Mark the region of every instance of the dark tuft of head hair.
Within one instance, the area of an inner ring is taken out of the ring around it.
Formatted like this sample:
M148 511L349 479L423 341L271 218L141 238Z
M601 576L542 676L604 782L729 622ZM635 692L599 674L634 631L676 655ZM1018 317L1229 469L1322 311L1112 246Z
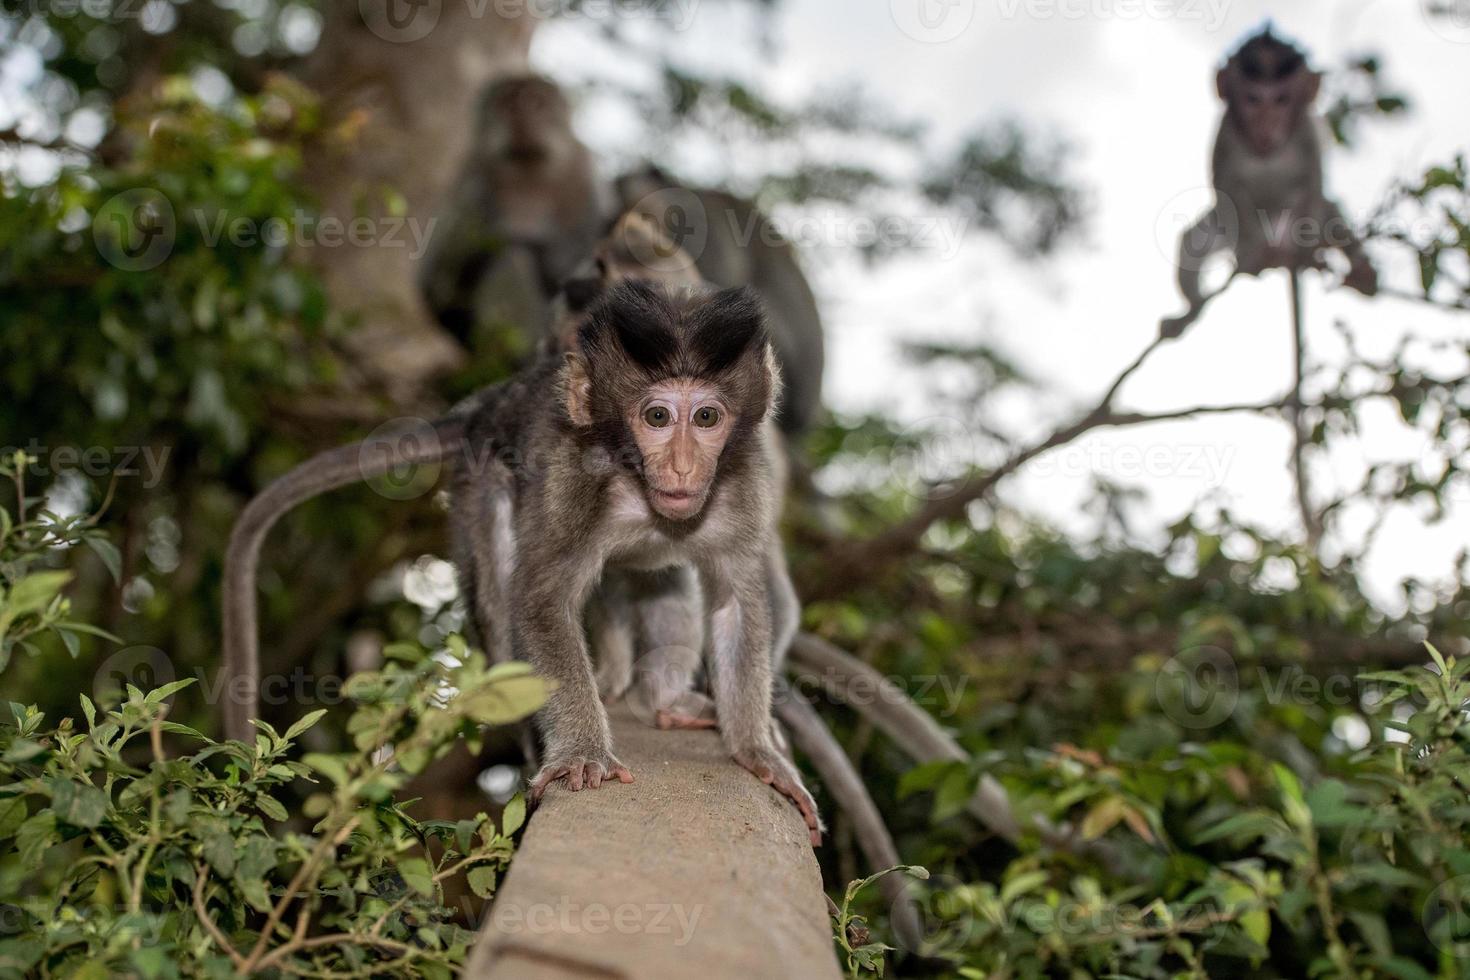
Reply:
M647 281L629 280L609 288L593 306L579 332L579 345L591 356L610 352L613 345L620 347L637 366L652 372L667 371L673 362L678 346L674 326L678 321L678 315L666 294Z
M767 340L764 311L758 296L748 286L723 290L712 296L693 313L688 341L693 361L702 367L701 373L715 374L725 370L753 347L763 346Z
M1305 67L1305 55L1299 48L1275 35L1271 27L1267 26L1260 32L1247 39L1233 57L1244 77L1252 81L1277 81L1289 77Z

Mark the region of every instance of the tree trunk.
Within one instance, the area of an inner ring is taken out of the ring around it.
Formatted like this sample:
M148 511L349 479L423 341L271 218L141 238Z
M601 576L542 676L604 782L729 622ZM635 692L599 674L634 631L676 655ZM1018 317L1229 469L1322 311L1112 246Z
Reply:
M455 0L332 0L325 6L322 42L302 67L301 80L322 95L327 136L316 144L304 167L305 182L320 201L323 220L308 256L323 277L333 308L347 314L354 324L344 343L359 382L404 407L422 402L426 383L463 363L464 350L437 325L423 301L416 280L422 249L438 224L434 220L468 149L476 101L485 84L494 78L528 70L528 48L536 22L530 15L502 16L494 4ZM330 246L327 221L350 222L357 217L365 233Z

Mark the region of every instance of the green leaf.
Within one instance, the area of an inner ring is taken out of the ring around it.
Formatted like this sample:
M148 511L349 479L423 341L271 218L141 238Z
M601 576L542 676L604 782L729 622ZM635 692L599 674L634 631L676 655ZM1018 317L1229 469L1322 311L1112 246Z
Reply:
M44 853L57 843L55 814L49 810L43 810L29 817L21 826L16 834L16 849L21 867L39 867Z
M122 576L122 562L120 550L107 538L98 534L90 534L83 538L85 543L97 556L103 563L109 572L114 583L120 584Z
M31 968L39 962L46 948L39 939L27 938L0 939L0 974L22 976L31 976Z
M173 827L184 827L189 823L192 798L190 790L186 787L179 787L169 794L164 807L165 817Z
M497 869L492 865L486 864L477 866L469 870L466 877L467 883L476 896L482 898L488 898L493 895L498 878Z
M15 738L9 745L0 761L8 763L23 763L35 758L47 752L46 746L38 742L23 738Z
M292 741L315 725L327 713L327 709L320 709L309 713L291 725L283 735L283 739L288 742Z
M965 767L963 762L949 759L942 759L920 765L905 771L899 780L897 793L898 799L905 799L916 793L937 787L952 769Z
M1414 961L1401 956L1392 956L1384 958L1375 958L1372 962L1380 969L1390 976L1405 980L1435 980L1434 976Z
M201 850L202 855L212 868L225 878L233 877L236 864L236 854L235 841L229 833L222 831L213 831L205 838Z
M102 791L89 783L75 782L60 776L49 778L48 783L52 798L53 809L58 819L74 826L86 828L95 828L101 824L106 815L109 801Z
M398 863L397 870L407 885L419 894L427 897L432 895L434 891L433 874L427 862L421 858L407 858Z
M268 887L265 881L259 878L242 878L237 881L242 896L250 906L260 912L267 912L273 907Z
M524 795L517 792L506 804L501 816L501 832L508 837L513 836L524 824L526 812L526 805Z
M941 781L936 792L931 815L931 820L937 823L951 818L963 812L968 804L973 792L973 777L962 765L950 770Z
M1268 947L1270 934L1270 915L1266 909L1262 908L1245 912L1239 916L1239 922L1246 935L1259 946L1263 948Z
M1335 779L1326 779L1313 786L1306 794L1306 801L1315 825L1321 827L1337 827L1364 822L1372 816L1371 811L1347 802L1348 790L1345 784Z
M256 807L264 814L272 820L281 821L288 819L288 812L285 806L273 797L263 793L256 796Z
M544 679L530 674L503 678L482 690L461 697L458 707L470 718L483 725L505 725L532 715L544 702L550 688Z
M325 776L336 785L344 785L350 781L350 776L344 759L339 756L320 753L309 753L302 757L302 762L309 766L315 771Z
M80 696L81 706L87 721L89 730L95 727L96 709L95 705L87 695L81 694Z
M0 840L14 836L27 817L28 809L24 799L19 797L0 798Z
M1083 819L1079 831L1084 840L1093 840L1099 838L1121 820L1124 815L1125 805L1121 797L1108 797L1095 805Z
M8 598L11 614L16 618L26 614L42 611L72 578L72 573L68 571L49 571L30 574L16 582Z
M1043 870L1034 870L1019 874L1009 880L1002 886L999 897L1000 901L1003 905L1009 905L1018 897L1025 894L1046 883L1050 877L1050 872Z

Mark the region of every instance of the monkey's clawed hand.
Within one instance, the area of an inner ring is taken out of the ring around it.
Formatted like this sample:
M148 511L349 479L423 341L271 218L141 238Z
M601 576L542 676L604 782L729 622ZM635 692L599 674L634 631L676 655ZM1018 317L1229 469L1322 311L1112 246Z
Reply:
M791 800L800 812L810 832L811 843L814 847L820 845L823 828L814 799L806 789L799 774L791 762L774 749L758 746L735 751L734 758L738 764Z
M624 784L634 782L632 772L608 752L600 750L580 752L574 751L553 756L540 770L531 784L530 793L532 803L538 803L549 785L556 780L564 778L568 789L574 792L584 788L599 788L604 780L616 779Z

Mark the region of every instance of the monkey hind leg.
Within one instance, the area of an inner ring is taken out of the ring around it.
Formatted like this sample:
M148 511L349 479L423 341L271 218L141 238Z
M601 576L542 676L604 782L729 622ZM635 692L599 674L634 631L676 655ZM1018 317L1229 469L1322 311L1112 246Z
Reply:
M596 662L595 679L599 695L604 703L610 704L622 699L632 685L635 650L635 624L626 582L617 574L609 573L587 606L586 622L590 647Z
M696 688L705 638L703 600L694 569L684 566L629 576L637 624L639 651L628 701L638 716L655 727L714 727L713 702Z

